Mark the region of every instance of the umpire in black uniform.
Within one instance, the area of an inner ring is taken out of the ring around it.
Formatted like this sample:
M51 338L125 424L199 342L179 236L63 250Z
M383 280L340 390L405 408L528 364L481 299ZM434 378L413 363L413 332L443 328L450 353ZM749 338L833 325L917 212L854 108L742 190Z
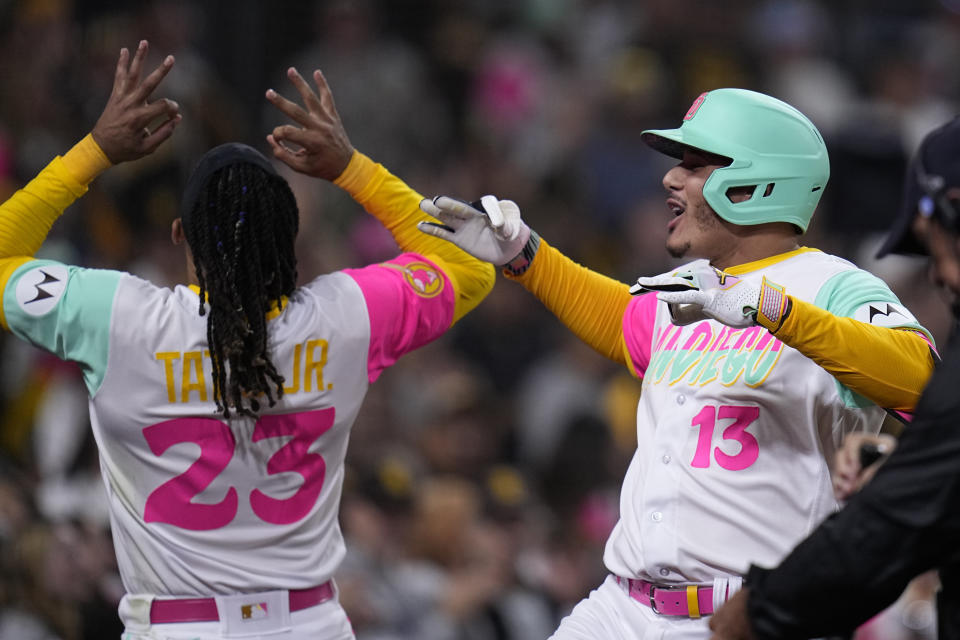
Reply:
M941 589L938 595L939 640L960 640L960 338L955 330L938 366L915 409L913 422L906 427L897 447L873 478L840 512L827 519L775 569L751 567L746 580L747 587L720 609L710 622L714 640L754 640L804 638L845 635L894 602L912 578L931 569L939 569ZM931 276L949 295L955 323L960 315L960 117L927 134L912 162L906 179L904 208L878 256L900 252L931 256Z

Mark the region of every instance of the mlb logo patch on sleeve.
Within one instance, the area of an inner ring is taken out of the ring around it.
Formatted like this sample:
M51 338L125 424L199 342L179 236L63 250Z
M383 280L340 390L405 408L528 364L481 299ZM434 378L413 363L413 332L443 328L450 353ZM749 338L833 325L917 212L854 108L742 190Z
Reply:
M43 266L33 268L22 275L17 284L15 293L18 306L27 314L33 316L41 316L46 314L54 308L62 297L64 293L68 276L68 270L64 265L54 264L48 264Z

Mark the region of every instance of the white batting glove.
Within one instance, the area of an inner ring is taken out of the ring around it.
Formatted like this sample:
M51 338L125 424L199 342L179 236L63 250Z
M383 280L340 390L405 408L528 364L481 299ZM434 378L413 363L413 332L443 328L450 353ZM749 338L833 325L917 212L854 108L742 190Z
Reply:
M420 204L421 210L439 220L441 224L423 220L417 224L419 230L430 235L449 241L476 258L500 266L508 264L522 253L531 235L531 229L522 221L519 207L511 200L498 200L495 196L485 195L479 202L480 207L445 196L439 196L431 200L423 199Z
M639 278L636 285L631 288L631 294L646 291L656 291L658 299L667 303L674 324L683 325L710 318L729 326L741 328L760 324L774 332L780 328L789 311L788 299L783 288L764 278L759 286L711 267L707 261L697 261L686 270L649 278Z

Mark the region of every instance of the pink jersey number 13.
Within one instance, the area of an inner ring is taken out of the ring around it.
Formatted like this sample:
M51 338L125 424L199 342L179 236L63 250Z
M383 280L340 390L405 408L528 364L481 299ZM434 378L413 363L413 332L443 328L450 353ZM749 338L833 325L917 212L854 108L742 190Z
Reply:
M734 419L733 423L724 429L721 436L723 440L734 440L740 444L740 451L733 455L726 454L719 446L712 450L718 464L724 469L737 471L745 469L754 463L759 455L759 446L755 437L745 429L759 418L760 408L755 406L733 406L723 405L718 408L712 405L707 405L693 418L691 426L700 427L696 451L690 466L701 468L710 467L713 436L717 420Z

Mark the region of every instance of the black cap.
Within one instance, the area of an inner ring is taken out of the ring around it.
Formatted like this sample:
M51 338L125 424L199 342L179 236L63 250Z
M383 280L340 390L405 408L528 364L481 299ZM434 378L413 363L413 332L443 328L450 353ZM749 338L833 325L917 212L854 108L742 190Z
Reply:
M910 162L905 180L901 209L876 257L880 258L891 253L900 254L929 255L926 246L916 238L911 229L913 221L921 206L933 207L937 199L933 189L942 194L945 189L960 186L960 116L955 118L927 134ZM925 197L931 197L934 201L921 204Z
M181 204L181 217L186 219L193 209L196 200L211 175L223 168L231 165L243 163L252 164L261 168L273 175L278 175L270 161L261 153L248 145L240 143L226 143L213 148L202 157L191 174L187 182Z

